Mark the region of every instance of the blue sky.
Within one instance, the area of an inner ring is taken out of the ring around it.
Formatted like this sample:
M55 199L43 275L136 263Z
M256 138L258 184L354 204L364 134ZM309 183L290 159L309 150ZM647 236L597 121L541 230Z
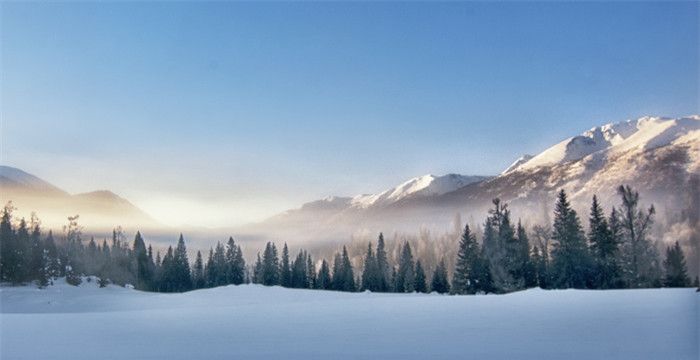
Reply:
M595 125L647 115L677 116L700 112L698 102L698 2L389 3L1 3L2 163L25 169L73 193L109 187L166 222L219 226L251 221L323 196L376 192L412 177L428 173L497 174L523 153L534 153ZM196 208L199 216L184 215Z

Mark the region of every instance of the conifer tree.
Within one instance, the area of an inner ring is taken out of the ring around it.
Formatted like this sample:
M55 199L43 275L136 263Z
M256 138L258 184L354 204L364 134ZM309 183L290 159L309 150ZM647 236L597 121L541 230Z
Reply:
M181 233L180 235L177 246L174 252L173 264L174 266L173 270L175 283L174 284L174 291L179 292L187 291L192 288L192 284L190 268L185 244L183 235Z
M355 291L355 282L353 269L348 255L347 248L343 245L342 253L338 253L335 255L333 268L332 281L332 289L340 291Z
M669 287L687 287L691 284L690 279L687 274L687 270L685 258L682 250L677 240L674 245L670 247L667 247L666 254L666 258L663 264L665 269L665 273L664 286Z
M136 275L136 289L147 290L151 289L153 282L152 265L149 259L146 246L141 234L137 231L134 241L133 247L133 251L135 263Z
M578 215L571 207L563 188L559 193L555 211L555 215L552 238L555 242L555 246L552 253L553 257L554 286L558 288L586 288L589 266L589 255L585 239Z
M174 252L172 246L169 246L165 256L163 257L162 264L162 272L160 282L160 291L165 292L171 292L176 291L175 288L176 288L175 284L177 280L175 276Z
M29 233L27 227L27 223L23 217L20 222L14 237L14 243L13 245L14 249L12 255L12 266L10 269L13 277L9 280L14 284L18 284L24 282L27 278L29 274L28 264L25 261L28 256L29 251Z
M387 253L385 247L385 243L384 238L382 233L379 233L378 239L375 258L376 258L377 272L377 291L384 292L389 291L393 291L393 279L391 273L391 269L388 260Z
M279 268L280 268L278 255L276 247L272 242L268 242L265 249L263 256L262 265L262 284L267 286L278 285L280 284Z
M226 277L225 284L232 284L234 279L234 264L235 266L237 248L233 237L229 237L229 238L226 244L225 251L225 271Z
M323 290L328 290L332 288L332 280L329 266L326 260L323 259L316 279L315 288Z
M206 281L204 271L204 265L202 257L201 251L197 251L196 259L193 265L192 274L193 281L195 289L200 289L205 287Z
M17 263L19 261L16 250L17 247L15 243L15 233L12 224L12 212L15 209L11 201L6 203L2 211L2 215L0 219L0 281L6 281L15 282Z
M370 241L364 260L364 267L361 280L361 289L375 292L380 291L381 287L379 276L379 272L376 259L373 253L372 248L372 244Z
M332 273L332 290L341 290L343 286L343 282L344 278L343 269L342 257L341 257L340 253L336 253L334 257Z
M292 264L290 286L294 288L308 288L308 281L306 265L307 265L306 254L301 250Z
M525 229L519 220L517 227L516 234L518 251L517 253L516 278L521 278L525 288L531 288L537 286L536 266L530 257L531 250L530 246L530 242Z
M49 278L47 266L48 259L45 253L44 244L41 238L41 233L39 225L35 218L34 213L32 216L32 232L30 236L31 240L31 247L30 252L31 256L29 268L30 268L30 280L32 279L37 280L39 287L43 287L47 286L49 282Z
M447 270L445 263L443 258L435 269L432 277L431 286L431 291L442 293L450 293L450 285L448 277Z
M420 260L417 259L415 269L415 283L414 288L416 292L423 293L427 293L428 291L426 280L426 275Z
M259 252L258 251L256 260L253 271L253 277L252 282L258 284L262 284L263 282L263 265L261 257Z
M245 283L245 275L246 265L242 250L239 244L236 248L235 254L233 259L232 268L231 280L232 284L239 285Z
M415 288L415 266L410 246L408 242L405 242L402 248L399 263L399 267L397 272L396 285L396 292L414 292Z
M310 254L307 254L306 260L307 262L307 268L308 288L312 289L316 287L316 269L314 263Z
M478 290L478 278L477 269L480 258L480 250L475 237L472 233L469 225L466 225L461 238L459 244L455 269L453 277L453 284L452 289L455 294L475 294Z
M280 265L279 271L280 277L280 285L284 287L291 287L291 269L290 264L289 251L286 243L285 242L283 249Z
M347 247L343 246L342 256L343 272L344 272L343 291L349 291L351 292L356 290L354 271L347 251Z
M206 287L212 287L216 286L216 275L217 277L216 265L214 261L214 252L213 248L210 248L207 261L205 265L205 269L204 270L206 282Z
M603 210L598 202L597 196L594 195L592 202L589 220L589 232L588 236L593 264L592 274L591 279L592 287L600 289L608 289L617 287L619 283L618 279L620 274L617 261L618 255L618 244L605 216ZM612 216L617 218L615 211Z
M229 264L227 260L226 251L226 247L218 241L214 251L214 262L216 271L215 280L216 286L221 286L225 285L229 283Z
M507 205L501 203L500 199L497 198L493 200L494 208L488 211L490 215L487 219L484 226L484 235L482 251L483 256L487 263L484 267L489 267L491 282L495 291L500 292L508 292L516 290L523 286L522 281L513 277L512 272L516 268L518 251L517 242L514 236L514 230L510 222L510 213L507 208Z

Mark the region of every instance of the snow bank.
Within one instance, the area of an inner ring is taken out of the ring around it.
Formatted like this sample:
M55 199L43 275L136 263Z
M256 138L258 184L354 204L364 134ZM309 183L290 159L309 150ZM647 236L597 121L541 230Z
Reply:
M0 359L122 359L132 358L163 359L301 358L354 359L435 359L452 358L505 359L581 359L604 358L629 359L698 359L698 305L700 297L693 289L660 289L605 291L546 291L537 289L503 296L453 296L406 294L345 293L287 289L254 285L232 286L175 294L148 293L111 286L100 290L94 282L75 287L61 283L43 290L30 287L5 287L0 290Z

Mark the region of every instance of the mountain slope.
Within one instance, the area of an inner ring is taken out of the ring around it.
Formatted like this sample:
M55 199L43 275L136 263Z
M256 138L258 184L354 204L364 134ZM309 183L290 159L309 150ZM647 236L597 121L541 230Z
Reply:
M700 211L700 115L676 119L656 117L647 117L599 126L554 145L536 156L521 158L499 176L491 178L470 178L475 181L460 181L469 177L449 175L445 177L426 176L415 178L379 194L349 197L334 197L306 204L298 209L288 211L244 230L258 233L273 239L300 239L312 242L336 241L341 242L359 234L372 238L380 231L390 233L394 231L416 233L422 228L444 231L450 229L456 213L474 225L480 224L491 205L491 199L498 197L509 204L514 216L530 224L541 224L550 222L556 192L563 187L570 195L570 199L585 223L592 195L597 194L605 208L620 204L615 190L622 184L629 184L641 193L641 207L654 203L657 208L657 222L664 225L657 228L675 229L679 234L657 234L660 239L669 240L691 241L694 226L700 230Z
M442 176L437 176L430 174L411 179L393 188L387 190L378 194L360 195L353 197L351 201L351 206L365 209L374 206L385 206L393 204L401 200L418 197L426 197L436 195L441 195L458 189L469 184L481 181L489 178L482 176L467 176L456 174L449 174Z
M35 176L13 167L0 165L0 186L4 191L8 191L34 193L39 193L51 195L68 195L66 192Z
M0 166L0 201L4 204L11 200L16 208L16 215L29 218L30 212L36 212L42 222L42 226L50 228L59 228L66 223L67 216L80 215L80 223L86 225L91 229L110 229L118 225L126 227L150 228L159 226L150 216L124 198L120 197L112 192L104 190L72 195L41 179L16 168L5 166Z

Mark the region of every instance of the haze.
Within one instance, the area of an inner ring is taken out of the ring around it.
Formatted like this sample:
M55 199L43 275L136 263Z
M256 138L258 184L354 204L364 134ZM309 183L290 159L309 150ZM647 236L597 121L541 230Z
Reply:
M229 226L255 221L319 197L377 192L412 177L428 173L497 174L523 153L535 153L564 138L603 123L645 115L681 116L698 112L698 2L654 3L650 2L540 3L260 3L2 3L1 7L1 163L21 168L73 193L107 188L125 197L163 223L171 225Z

